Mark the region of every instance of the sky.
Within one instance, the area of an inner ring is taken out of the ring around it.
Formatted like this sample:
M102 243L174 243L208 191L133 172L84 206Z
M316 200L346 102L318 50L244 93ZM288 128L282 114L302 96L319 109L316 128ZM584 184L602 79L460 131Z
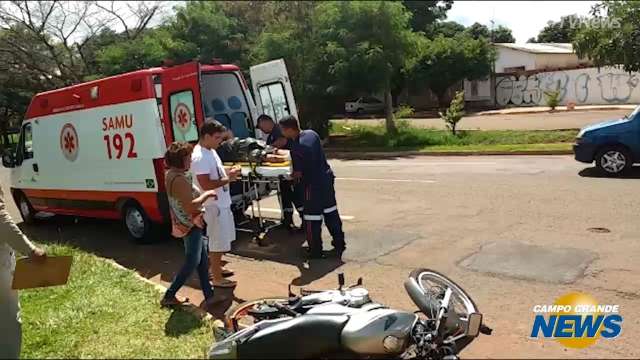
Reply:
M511 29L517 43L525 43L529 38L534 37L546 26L548 21L559 21L562 16L573 14L588 15L591 8L598 1L454 1L452 8L447 13L447 20L455 21L467 26L477 22L490 27L492 17L495 22L495 26L502 25Z

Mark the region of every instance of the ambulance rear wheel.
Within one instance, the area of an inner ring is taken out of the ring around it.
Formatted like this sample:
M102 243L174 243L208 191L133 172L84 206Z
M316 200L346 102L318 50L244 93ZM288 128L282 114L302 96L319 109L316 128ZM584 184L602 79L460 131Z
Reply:
M17 196L17 205L22 218L24 223L29 224L34 223L35 219L35 215L36 211L35 210L30 203L28 199L24 193L20 192Z
M122 216L125 227L130 237L137 243L145 244L153 242L154 240L152 225L151 221L148 217L143 209L135 202L127 202L122 209Z

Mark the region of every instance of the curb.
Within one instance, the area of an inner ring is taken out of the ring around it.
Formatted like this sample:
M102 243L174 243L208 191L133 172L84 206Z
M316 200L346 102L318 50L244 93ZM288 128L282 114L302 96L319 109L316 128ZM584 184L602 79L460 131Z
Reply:
M605 107L593 108L576 108L572 110L564 109L560 109L556 108L554 111L546 110L535 110L513 111L514 112L506 111L501 111L499 110L495 112L491 111L474 113L469 114L468 117L481 116L504 115L510 115L533 114L548 114L568 112L600 111L625 110L629 110L629 108L624 107L610 106Z
M164 294L167 290L167 288L144 277L137 273L137 272L127 268L110 259L102 258L108 263L119 270L123 270L127 272L133 273L134 277L141 281L153 286L155 290L162 294ZM210 322L215 324L216 322L213 316L204 310L197 306L191 303L182 306L181 308L195 316L200 320L208 323Z
M432 151L434 152L416 151L386 152L369 152L347 151L337 151L327 150L327 156L337 158L363 158L361 157L372 158L399 157L430 156L488 156L527 155L573 155L573 150L540 150L518 151Z

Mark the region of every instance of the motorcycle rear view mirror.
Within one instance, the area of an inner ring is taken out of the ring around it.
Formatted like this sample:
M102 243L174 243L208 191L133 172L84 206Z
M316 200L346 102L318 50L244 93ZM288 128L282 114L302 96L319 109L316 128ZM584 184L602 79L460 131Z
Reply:
M480 313L472 313L468 315L468 319L466 323L466 329L465 333L467 336L476 337L479 335L481 326L482 324L482 314Z

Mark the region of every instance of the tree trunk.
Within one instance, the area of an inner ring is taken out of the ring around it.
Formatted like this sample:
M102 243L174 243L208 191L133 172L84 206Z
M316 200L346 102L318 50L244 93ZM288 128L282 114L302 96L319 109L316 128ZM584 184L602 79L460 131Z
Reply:
M438 105L439 111L446 111L446 110L449 106L445 100L446 96L445 93L436 93L436 96L438 101Z
M9 120L8 114L9 112L7 108L6 107L4 113L0 119L0 135L2 138L2 142L0 145L0 151L4 152L4 150L8 147L9 141L9 139L7 131L7 124Z
M388 83L385 92L385 114L386 122L385 120L386 129L387 133L392 134L397 133L397 128L393 116L392 101L392 97L390 87Z

